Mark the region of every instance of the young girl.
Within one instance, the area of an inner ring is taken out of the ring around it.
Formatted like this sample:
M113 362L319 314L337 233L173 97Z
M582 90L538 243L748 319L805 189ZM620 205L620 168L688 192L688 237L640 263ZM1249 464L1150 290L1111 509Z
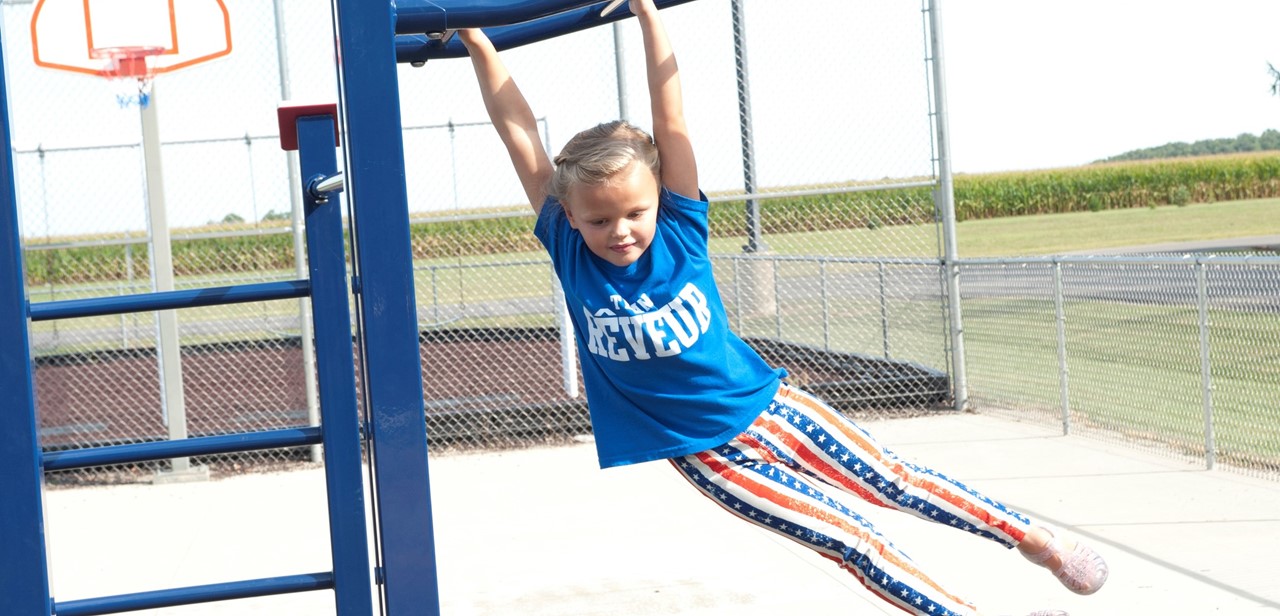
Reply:
M486 109L507 149L536 217L535 234L549 252L572 314L601 467L667 459L691 484L735 516L790 538L841 564L874 594L914 615L978 614L976 608L941 588L855 512L826 494L836 488L875 504L962 529L1018 550L1051 570L1072 592L1093 593L1107 580L1107 565L1094 551L1078 542L1065 542L1023 516L934 471L901 461L858 426L819 400L785 383L786 370L771 367L728 328L728 319L714 280L708 252L707 201L699 189L696 163L684 116L677 64L653 0L629 0L642 31L653 120L653 137L624 122L604 123L572 137L553 164L545 154L531 110L486 36L477 29L459 33L472 59ZM1040 611L1034 615L1066 614L1060 611Z

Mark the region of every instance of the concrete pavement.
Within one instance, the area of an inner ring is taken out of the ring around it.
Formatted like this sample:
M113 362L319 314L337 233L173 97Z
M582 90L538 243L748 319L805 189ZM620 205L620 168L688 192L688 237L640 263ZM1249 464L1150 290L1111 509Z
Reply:
M433 458L431 469L443 615L628 615L901 614L871 596L839 568L791 543L728 516L698 494L663 462L599 471L591 443L579 445ZM1066 591L1045 571L993 543L888 510L862 510L940 584L991 614L1022 614L1045 607L1068 609L1073 616L1230 614L1244 616L1280 614L1280 484L1226 471L1213 471L1076 436L1062 436L1050 428L972 414L869 421L863 424L900 454L960 478L990 496L1092 541L1113 566L1109 584L1096 595L1081 598ZM49 490L47 502L55 594L62 600L173 586L326 570L328 563L322 472L311 469L286 473L238 476L206 483ZM332 598L325 592L147 612L151 614L332 614Z

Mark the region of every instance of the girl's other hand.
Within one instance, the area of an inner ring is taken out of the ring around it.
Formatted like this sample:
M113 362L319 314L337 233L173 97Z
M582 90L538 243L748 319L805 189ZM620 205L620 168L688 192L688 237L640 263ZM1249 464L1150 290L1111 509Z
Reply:
M628 5L629 9L634 15L639 16L657 10L656 6L652 0L629 0Z
M469 28L459 30L457 34L464 45L470 50L474 48L476 44L481 44L489 40L480 28Z

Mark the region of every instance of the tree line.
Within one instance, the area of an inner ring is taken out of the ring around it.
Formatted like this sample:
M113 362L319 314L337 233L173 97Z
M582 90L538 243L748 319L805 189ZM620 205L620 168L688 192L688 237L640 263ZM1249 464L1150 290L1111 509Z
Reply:
M1159 146L1131 151L1095 162L1113 162L1201 156L1218 154L1241 153L1280 150L1280 131L1273 129L1267 129L1259 137L1247 132L1233 138L1208 139L1196 141L1192 143L1182 142L1172 142Z

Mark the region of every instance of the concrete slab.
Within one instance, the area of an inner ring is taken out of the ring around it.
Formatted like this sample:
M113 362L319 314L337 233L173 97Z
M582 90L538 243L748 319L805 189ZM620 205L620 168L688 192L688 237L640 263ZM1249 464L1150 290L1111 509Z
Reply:
M794 544L728 516L695 492L663 462L599 471L591 444L433 458L431 467L442 613L449 615L606 615L901 614L863 590L851 576ZM1224 471L1210 471L1029 424L967 414L868 422L864 424L903 456L934 466L1023 511L1091 539L1113 564L1112 580L1099 594L1081 598L1066 591L1047 573L997 545L890 510L863 511L943 586L994 614L1024 614L1033 609L1056 606L1074 614L1259 615L1280 613L1280 589L1272 562L1280 550L1280 485ZM54 590L59 600L329 569L322 472L312 469L280 474L246 475L204 483L49 490L47 498ZM311 593L146 612L172 615L333 613L330 593Z

